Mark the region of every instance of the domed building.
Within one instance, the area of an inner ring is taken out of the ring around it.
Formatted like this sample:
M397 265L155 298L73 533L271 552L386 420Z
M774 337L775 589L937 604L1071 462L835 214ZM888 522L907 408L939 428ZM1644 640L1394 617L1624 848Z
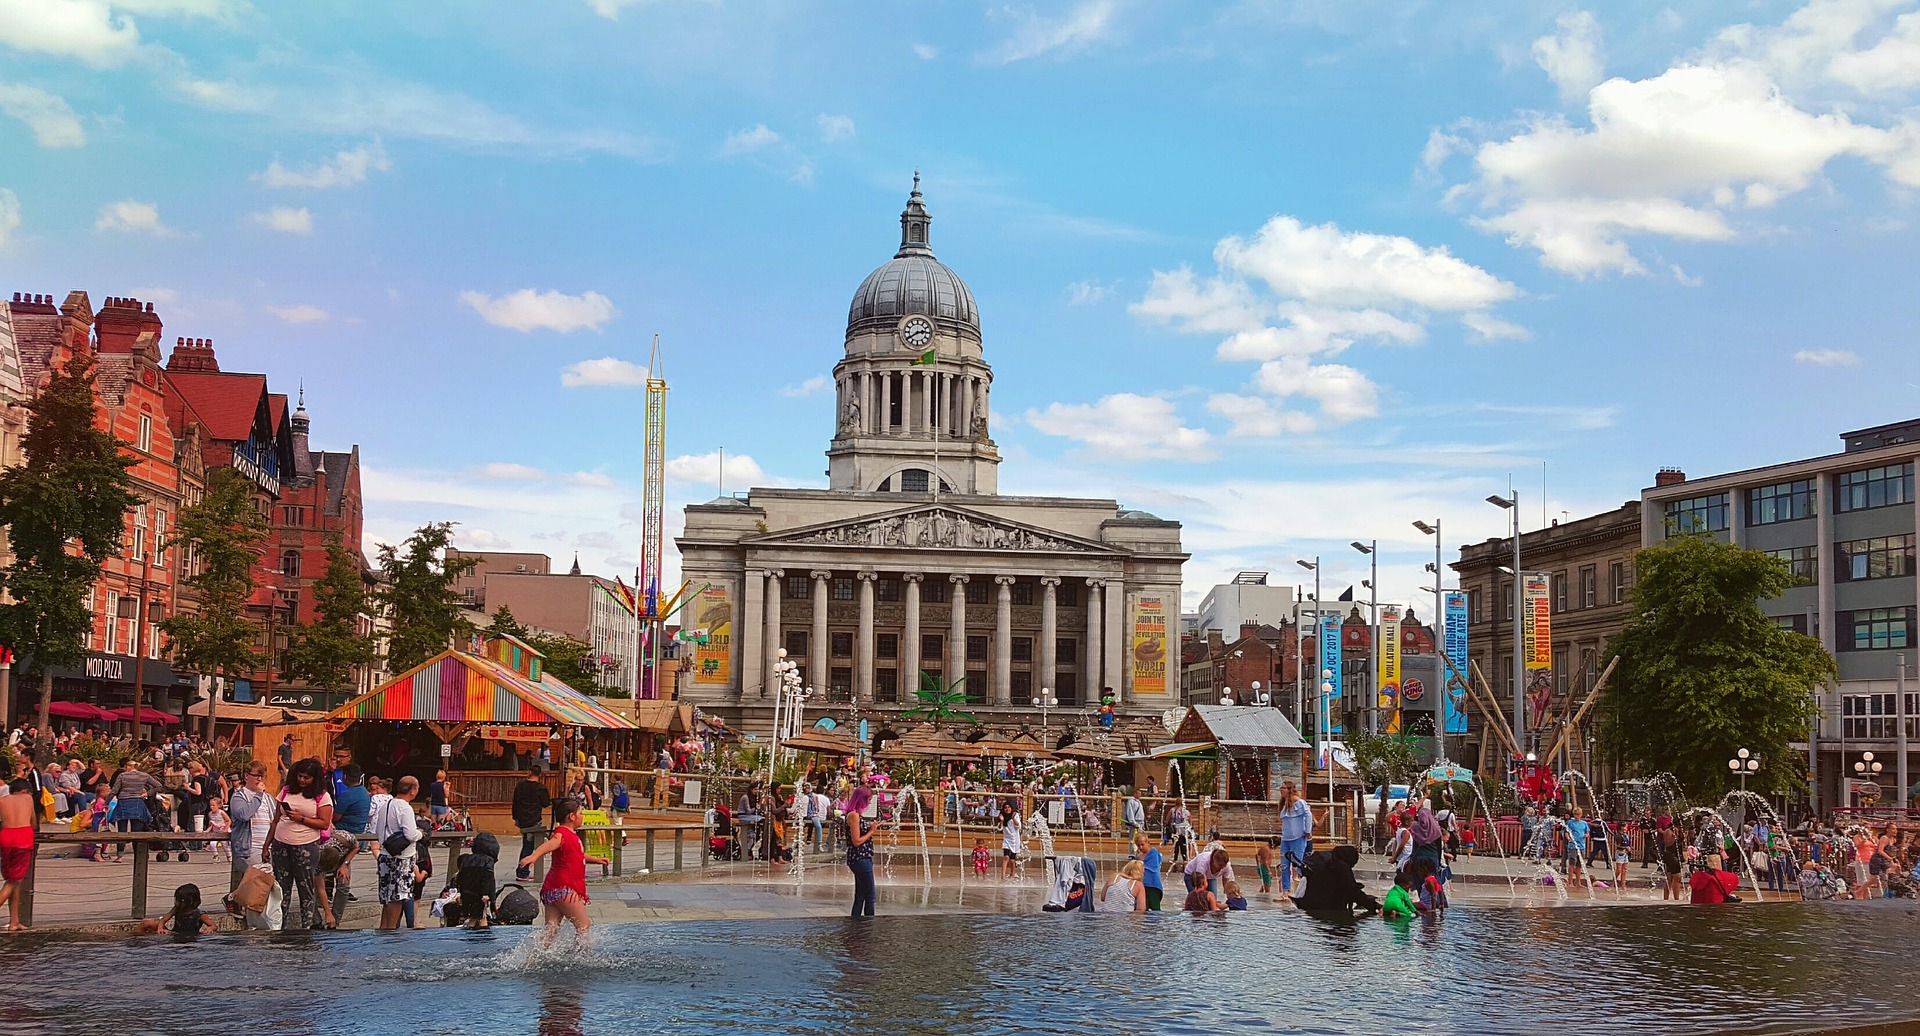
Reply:
M1098 707L1103 688L1111 688L1120 712L1157 713L1178 703L1177 674L1169 675L1168 656L1176 650L1182 552L1179 525L1105 499L1000 496L999 454L991 436L992 367L986 362L980 312L970 288L932 252L929 214L917 178L900 221L899 250L862 280L849 307L842 356L833 369L837 392L826 490L761 488L687 508L679 548L684 574L700 592L683 625L707 629L707 643L695 647L680 695L744 729L771 729L778 652L798 663L811 712L850 701L881 712L914 707L922 673L961 685L985 723L1025 722L1043 696L1068 713Z

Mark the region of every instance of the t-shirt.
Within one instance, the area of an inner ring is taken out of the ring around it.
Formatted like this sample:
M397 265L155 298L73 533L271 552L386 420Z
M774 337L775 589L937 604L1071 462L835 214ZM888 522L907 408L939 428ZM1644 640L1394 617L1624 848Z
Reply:
M364 785L346 785L335 798L335 826L353 834L361 834L367 832L370 822L371 796Z
M1017 854L1023 850L1022 831L1020 820L1017 816L1008 818L1003 833L1003 849Z
M1142 859L1144 870L1142 881L1145 888L1158 890L1163 889L1163 881L1162 870L1164 859L1158 847L1151 847Z
M321 791L317 800L298 793L284 792L279 801L283 815L274 830L273 837L275 842L291 845L306 845L318 842L323 838L323 831L299 822L292 818L313 818L318 816L320 808L333 804L330 793Z
M1585 850L1590 829L1589 823L1581 819L1574 819L1567 822L1567 829L1568 841L1571 848L1577 851Z
M1281 837L1286 840L1296 840L1309 837L1312 825L1311 808L1304 799L1295 799L1292 804L1281 812Z

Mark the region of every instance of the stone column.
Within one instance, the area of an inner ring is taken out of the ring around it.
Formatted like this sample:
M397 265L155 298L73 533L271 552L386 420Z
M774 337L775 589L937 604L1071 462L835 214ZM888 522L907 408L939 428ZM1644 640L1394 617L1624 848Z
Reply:
M1057 692L1057 619L1056 612L1058 587L1061 583L1061 577L1047 576L1040 579L1043 592L1040 640L1040 685L1050 691Z
M920 622L921 584L924 577L922 573L906 573L901 576L904 584L905 613L900 656L901 663L900 692L902 701L913 702L912 694L919 686L921 643Z
M1102 650L1102 635L1104 627L1101 605L1104 579L1088 579L1087 616L1084 655L1085 660L1082 671L1087 684L1088 701L1097 702L1103 682L1102 678L1104 654Z
M969 422L972 410L972 378L962 377L959 383L959 396L955 423L956 429L955 434L958 439L967 439L970 434Z
M826 692L830 686L831 660L827 616L828 612L831 571L813 570L810 574L812 581L812 615L809 651L808 680L819 692Z
M1010 589L1015 577L1002 575L994 577L997 588L996 603L993 684L994 700L997 704L1006 705L1010 703L1011 671L1011 596Z
M763 645L765 626L765 580L761 570L749 568L744 573L741 613L737 618L738 644L733 661L740 671L736 693L742 697L762 691L765 679Z
M947 664L945 677L949 685L966 675L966 590L969 578L966 574L954 574L949 576L952 585L949 596L951 617L947 653Z
M762 684L761 697L767 698L775 671L774 665L778 660L781 643L781 617L784 571L779 569L766 570L765 596L765 628L763 650L763 671L766 677Z
M882 436L891 434L891 423L890 419L893 375L883 372L878 375L879 381L879 403L877 410L879 421L879 432Z
M1116 704L1127 704L1130 700L1130 686L1131 668L1125 664L1130 651L1124 622L1127 608L1126 584L1120 579L1108 580L1105 596L1105 610L1106 627L1103 639L1106 658L1104 666L1106 683L1115 688Z
M854 693L857 701L867 703L873 702L874 658L874 581L878 574L870 569L857 572L859 620L855 651L855 678Z

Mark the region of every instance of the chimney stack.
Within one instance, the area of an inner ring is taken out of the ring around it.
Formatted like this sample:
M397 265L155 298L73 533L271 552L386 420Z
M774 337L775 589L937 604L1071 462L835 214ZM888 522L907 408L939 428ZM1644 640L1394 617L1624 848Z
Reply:
M1687 477L1683 470L1673 468L1663 468L1656 473L1655 486L1657 488L1675 485L1687 481Z

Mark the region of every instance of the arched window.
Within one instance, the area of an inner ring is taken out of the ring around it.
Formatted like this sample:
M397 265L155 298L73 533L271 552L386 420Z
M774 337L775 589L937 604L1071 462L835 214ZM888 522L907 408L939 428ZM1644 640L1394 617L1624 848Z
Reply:
M901 492L912 493L924 493L929 491L929 472L923 469L906 469L900 473Z
M282 553L280 560L280 570L283 576L294 578L300 577L300 553L295 550L287 550Z

